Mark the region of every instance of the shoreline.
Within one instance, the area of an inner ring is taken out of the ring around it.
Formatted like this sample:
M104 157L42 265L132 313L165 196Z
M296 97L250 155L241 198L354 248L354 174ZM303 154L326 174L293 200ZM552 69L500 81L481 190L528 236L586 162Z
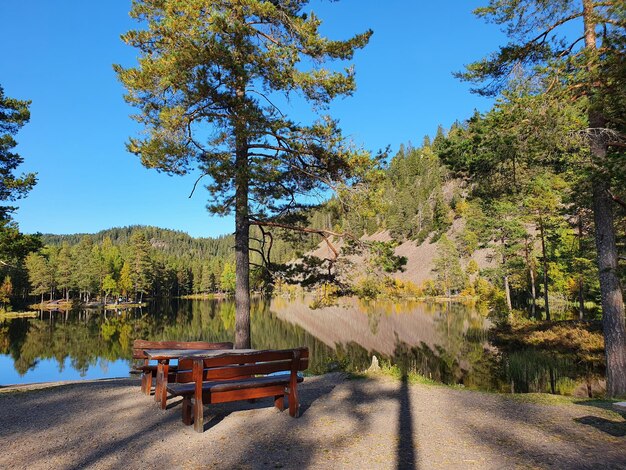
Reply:
M542 392L512 393L497 391L492 391L467 387L435 381L414 373L409 373L407 377L403 378L398 375L397 371L382 369L374 371L365 371L361 373L352 373L340 371L328 372L317 375L306 375L305 380L318 379L340 375L351 381L388 381L398 383L406 382L411 386L427 387L452 390L464 393L477 393L500 397L522 403L535 403L555 405L584 404L589 403L600 404L605 408L609 409L612 404L624 399L612 399L596 397L582 397L554 394ZM55 388L74 385L89 384L98 384L134 380L139 384L138 376L130 373L126 376L79 380L65 380L42 382L33 382L21 384L0 384L0 396L4 393L25 392Z

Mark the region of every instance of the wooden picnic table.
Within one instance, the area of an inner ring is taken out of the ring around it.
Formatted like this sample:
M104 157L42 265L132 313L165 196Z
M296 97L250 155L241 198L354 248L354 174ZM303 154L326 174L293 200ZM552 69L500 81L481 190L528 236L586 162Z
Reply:
M160 404L162 409L166 408L168 378L170 360L177 360L182 357L209 358L225 355L232 356L230 355L244 354L257 351L253 349L218 349L214 350L182 349L147 349L143 352L149 360L156 360L158 364L155 389L155 401Z

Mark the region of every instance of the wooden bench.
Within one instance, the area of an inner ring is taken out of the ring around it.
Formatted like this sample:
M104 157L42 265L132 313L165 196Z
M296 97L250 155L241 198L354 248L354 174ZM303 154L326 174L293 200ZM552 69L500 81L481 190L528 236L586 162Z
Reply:
M152 384L152 380L156 375L158 366L154 364L150 364L144 353L145 349L174 349L178 350L197 349L215 350L220 349L233 349L233 342L222 342L216 343L196 341L190 342L166 341L157 341L135 340L133 343L133 359L141 360L142 363L135 365L131 373L141 373L141 391L150 396ZM175 380L174 376L177 370L177 366L170 366L168 371L170 380Z
M308 368L309 348L295 348L297 349L259 351L242 354L225 354L209 358L180 358L178 371L175 378L177 383L168 384L167 391L173 396L182 396L182 420L185 425L194 424L194 431L203 432L203 405L268 397L273 397L276 408L284 410L284 398L288 399L289 413L293 418L299 415L299 406L297 384L304 380L297 373Z

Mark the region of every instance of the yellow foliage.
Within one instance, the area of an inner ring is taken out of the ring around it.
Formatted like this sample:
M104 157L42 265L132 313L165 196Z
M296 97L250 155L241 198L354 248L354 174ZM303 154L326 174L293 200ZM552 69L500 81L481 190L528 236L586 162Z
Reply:
M572 277L568 277L566 281L566 288L569 295L573 297L578 294L579 288L579 279Z
M473 259L471 259L468 264L466 270L467 274L470 275L477 273L479 271L479 267L477 262Z
M464 217L464 216L467 212L469 208L469 204L468 203L465 199L461 199L461 200L457 202L454 209L457 216L460 217Z
M339 289L336 285L326 282L318 287L316 290L315 297L311 304L310 303L310 308L315 309L317 308L335 305L339 294Z

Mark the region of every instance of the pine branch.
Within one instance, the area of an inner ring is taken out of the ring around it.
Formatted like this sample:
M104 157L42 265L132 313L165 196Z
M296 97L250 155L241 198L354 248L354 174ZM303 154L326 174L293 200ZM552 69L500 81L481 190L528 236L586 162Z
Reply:
M316 234L323 238L328 247L333 253L334 257L332 261L336 260L339 255L339 251L330 240L330 237L345 238L349 238L356 242L363 244L364 242L360 240L352 234L335 232L327 229L307 228L278 222L266 221L262 221L255 219L250 219L250 225L280 228L306 233Z
M607 192L609 196L613 201L619 205L624 209L626 209L626 202L622 200L622 199L615 195L609 190L607 190Z

